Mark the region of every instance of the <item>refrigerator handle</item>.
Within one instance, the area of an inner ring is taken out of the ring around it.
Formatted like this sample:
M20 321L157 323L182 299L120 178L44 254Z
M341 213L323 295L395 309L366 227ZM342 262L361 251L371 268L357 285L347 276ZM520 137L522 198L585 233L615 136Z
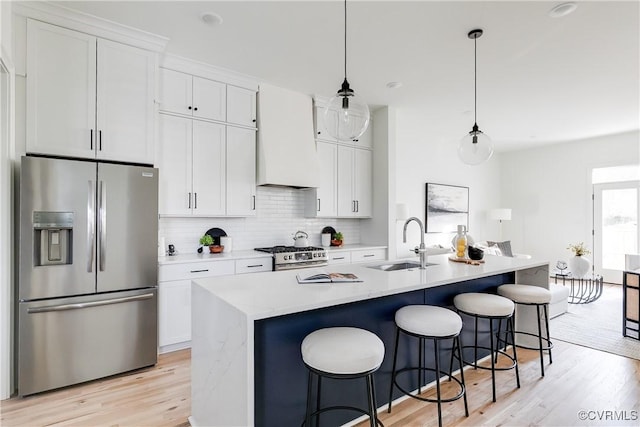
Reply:
M92 272L94 262L95 244L95 186L92 180L88 180L87 219L87 246L88 254L87 272Z
M66 304L54 306L33 307L27 309L27 313L31 314L47 312L64 311L94 307L129 302L145 300L153 297L154 293L147 293L141 295L116 298L106 300L81 303Z
M98 208L99 220L98 224L99 252L99 267L100 271L104 271L106 263L106 246L107 242L106 235L106 184L101 179L99 187L99 204Z

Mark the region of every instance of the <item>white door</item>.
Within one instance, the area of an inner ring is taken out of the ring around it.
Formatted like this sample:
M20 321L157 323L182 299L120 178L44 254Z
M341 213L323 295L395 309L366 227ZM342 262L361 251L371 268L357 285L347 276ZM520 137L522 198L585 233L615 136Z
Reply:
M192 77L191 75L167 69L160 69L160 103L159 110L164 111L187 115L191 116L193 108L192 95Z
M226 195L227 199L226 210L227 215L240 216L254 216L256 212L255 200L256 194L256 134L254 130L227 126L227 142L226 146L227 152L227 172L226 176L227 184L227 191Z
M225 216L226 192L226 160L225 137L225 126L221 124L193 120L193 196L192 201L193 215L200 216Z
M370 217L372 214L373 199L372 180L373 179L372 168L373 164L372 151L368 150L354 149L354 197L356 201L355 215L359 217Z
M26 114L26 152L86 158L95 158L95 141L96 75L96 38L83 33L69 30L29 19L27 23L27 41Z
M339 217L355 217L356 203L354 196L353 184L354 172L354 147L338 146L337 175L337 213Z
M595 274L602 275L606 282L617 283L622 283L622 271L624 270L625 254L639 253L640 229L638 225L638 218L640 214L640 181L621 182L600 184L595 184L593 189L594 211L594 252L593 257Z
M227 85L227 122L245 126L254 127L256 126L256 95L255 91L230 85Z
M98 134L97 157L103 159L152 164L154 159L153 152L154 123L155 53L148 51L98 38L97 53L97 130Z
M220 82L193 76L193 117L215 120L220 121L225 121L226 117L226 85Z
M159 140L157 146L156 161L155 165L159 168L159 215L191 216L192 180L192 120L171 115L159 114Z
M316 209L316 215L320 217L335 217L338 211L337 208L337 162L338 148L336 144L322 142L318 141L316 144L317 148L317 152L320 164L320 185L316 191L317 204Z

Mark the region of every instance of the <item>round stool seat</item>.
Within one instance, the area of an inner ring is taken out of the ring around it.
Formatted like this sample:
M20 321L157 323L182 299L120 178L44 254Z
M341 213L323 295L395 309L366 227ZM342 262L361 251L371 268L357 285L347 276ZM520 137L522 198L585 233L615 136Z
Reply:
M385 351L383 343L378 336L366 330L350 327L334 327L317 330L306 336L301 345L302 356L304 363L310 367L323 372L338 374L357 374L375 370L380 366L383 360Z
M454 296L454 304L457 309L470 314L489 317L496 316L509 316L513 314L514 310L514 304L512 300L498 295L483 293L465 293Z
M410 305L402 308L397 311L395 315L395 322L397 326L406 331L418 335L432 337L445 337L458 335L462 328L462 319L458 314L448 309L441 307L426 305Z
M503 296L510 299L516 303L533 304L548 304L551 300L551 292L544 288L538 286L514 284L506 284L498 287L497 291L499 295Z

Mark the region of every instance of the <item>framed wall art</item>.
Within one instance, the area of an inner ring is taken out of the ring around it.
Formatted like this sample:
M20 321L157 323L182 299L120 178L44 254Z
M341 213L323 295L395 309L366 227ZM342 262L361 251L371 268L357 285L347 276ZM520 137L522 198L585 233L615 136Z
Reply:
M465 187L432 183L426 183L426 233L449 233L457 231L457 225L465 225L468 231L469 211L469 188Z

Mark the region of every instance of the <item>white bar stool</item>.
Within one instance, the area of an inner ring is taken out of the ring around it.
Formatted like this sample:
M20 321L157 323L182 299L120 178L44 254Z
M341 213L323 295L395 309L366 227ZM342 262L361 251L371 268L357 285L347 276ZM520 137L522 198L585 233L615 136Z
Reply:
M394 386L406 395L422 401L437 403L439 427L442 427L442 416L441 407L443 402L450 402L464 398L465 416L469 416L464 375L461 362L460 380L451 376L451 364L449 368L449 380L455 380L461 388L456 396L443 399L441 395L440 384L440 376L447 373L440 370L439 355L439 341L451 339L453 343L452 354L457 348L459 360L462 359L459 335L462 328L462 319L458 314L446 308L427 305L410 305L399 309L395 314L396 334L391 385L389 395L388 412L391 413L392 399ZM434 372L436 377L436 399L423 397L413 394L397 383L397 374L410 371L418 371L418 393L421 393L422 375L424 371ZM406 367L396 371L399 338L401 332L405 334L419 339L419 367ZM423 366L423 348L425 339L433 339L434 347L435 368L427 368Z
M536 306L537 327L538 334L517 330L513 332L516 334L526 335L538 338L538 348L520 344L517 345L520 347L539 351L540 358L541 376L544 377L544 350L548 351L549 355L549 363L552 364L552 356L551 351L553 345L550 339L549 331L548 314L547 308L551 300L551 292L544 288L538 286L515 284L507 284L497 287L498 294L510 299L517 305L521 305ZM545 324L545 329L546 333L543 334L541 323L541 315L540 308L543 307L543 312Z
M493 402L496 402L495 371L499 371L515 369L517 387L520 388L519 374L517 360L516 347L512 345L513 357L499 348L499 338L501 321L506 320L506 328L505 335L511 335L512 342L515 342L513 321L514 303L509 299L498 295L483 293L465 293L454 296L454 305L457 311L474 318L474 346L462 346L463 349L468 348L474 348L474 361L471 363L465 360L461 360L461 364L463 363L474 366L474 369L484 369L491 370L492 378L492 386ZM490 348L478 345L478 319L485 319L489 321ZM478 349L490 350L491 360L491 368L477 365L478 356ZM511 365L504 367L495 367L499 355L503 355L512 361ZM494 320L499 320L500 324L497 334L498 342L494 342L494 335L493 328Z
M314 331L305 337L301 345L302 358L309 371L308 382L306 415L304 425L311 427L311 418L316 417L319 426L321 413L330 410L353 410L369 415L371 427L383 424L377 419L376 412L377 408L373 378L373 373L378 370L384 358L385 349L383 343L378 336L366 330L352 327L333 327ZM322 377L338 379L345 379L366 378L368 410L350 406L332 406L324 408L320 408L321 386ZM312 393L312 384L314 373L317 377L316 407L314 412L311 403Z

